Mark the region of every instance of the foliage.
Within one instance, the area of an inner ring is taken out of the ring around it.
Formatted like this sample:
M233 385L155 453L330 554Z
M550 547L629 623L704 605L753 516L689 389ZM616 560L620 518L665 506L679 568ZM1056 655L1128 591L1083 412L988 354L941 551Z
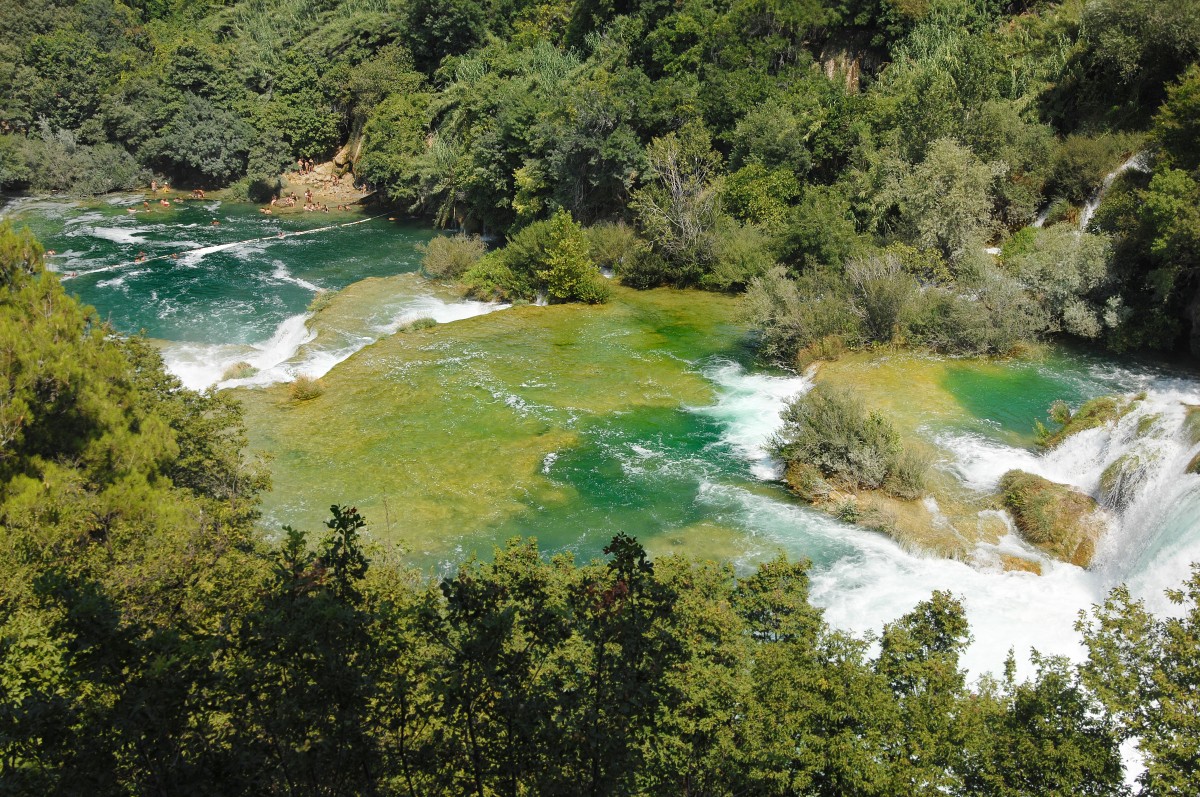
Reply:
M1095 338L1100 335L1106 322L1104 311L1104 289L1109 280L1108 266L1111 257L1110 242L1102 236L1071 229L1064 225L1056 225L1049 228L1034 230L1027 247L1027 251L1005 259L1005 263L1039 302L1053 330L1060 329L1081 338Z
M236 185L243 195L261 201L278 191L278 170L299 158L329 158L390 203L464 233L505 239L564 210L584 228L600 225L620 252L593 247L592 259L632 286L680 285L739 292L780 262L793 277L823 269L834 275L808 279L831 287L849 263L901 244L919 250L901 266L920 284L891 342L949 351L1002 352L1041 332L1082 337L1116 349L1200 349L1200 235L1195 168L1197 58L1200 34L1189 5L1168 7L1158 0L1002 4L993 0L912 0L663 2L444 0L235 0L222 4L179 5L157 0L21 5L5 0L0 32L0 187L92 194L143 186L154 171L181 185ZM997 273L983 253L1040 216L1052 228L1080 218L1080 205L1104 197L1090 231L1108 235L1110 251L1088 238L1071 255L1062 230L1037 237L1016 274ZM537 278L498 257L476 264L480 294L536 296ZM861 317L865 301L848 282L825 298L843 297ZM1104 176L1137 152L1144 157L1105 191ZM876 329L849 331L848 346L879 340ZM1064 281L1045 266L1062 255L1072 264Z
M1200 572L1193 566L1192 574L1179 589L1168 591L1168 598L1180 609L1177 616L1162 620L1150 614L1142 601L1133 599L1125 586L1114 589L1107 599L1077 625L1089 650L1089 660L1083 671L1083 683L1097 693L1123 738L1136 738L1146 766L1139 778L1142 794L1182 795L1193 789L1200 729L1196 721L1195 705L1196 659L1185 652L1195 647L1200 631Z
M289 394L293 400L300 402L312 400L324 394L324 386L319 379L302 374L295 377L289 386Z
M421 268L424 274L435 279L458 279L482 258L486 251L486 244L477 236L458 235L453 237L437 236L427 243L418 247L423 252Z
M901 497L914 499L922 493L924 470L929 464L914 454L906 454L897 433L888 421L877 413L866 411L861 402L848 393L818 385L810 391L792 399L782 413L783 425L772 441L773 452L787 463L790 469L800 466L815 468L825 480L842 489L885 489Z
M720 211L718 176L720 156L712 150L709 134L701 123L692 120L679 131L654 140L647 149L648 183L633 196L631 205L645 234L667 267L662 280L680 284L694 283L715 259L713 233Z
M730 566L666 556L652 562L636 539L617 534L594 563L575 564L568 553L547 558L532 541L517 541L436 578L413 571L372 539L357 509L334 504L321 536L290 528L268 545L256 532L255 494L264 485L240 455L245 443L236 401L182 389L144 340L116 341L44 271L35 240L0 229L0 325L5 325L3 454L0 471L0 752L7 789L18 794L375 794L661 793L680 786L707 793L908 794L929 789L951 794L1122 794L1119 741L1136 736L1146 756L1145 793L1188 793L1197 750L1194 696L1200 576L1173 595L1183 609L1175 618L1154 619L1121 588L1081 626L1091 655L1081 674L1060 660L1035 657L1036 674L1020 683L1011 672L970 685L959 660L970 636L961 601L938 591L884 627L878 639L858 639L830 627L809 600L808 564L779 558L737 575ZM898 448L887 424L837 399L808 431L824 461L878 476L878 460ZM849 446L829 446L814 435L833 424Z
M605 302L609 295L608 287L591 257L587 239L581 226L563 209L547 220L536 222L524 228L509 240L505 247L479 260L464 276L464 281L478 295L534 300L541 291L551 300L558 302L578 301L588 303Z

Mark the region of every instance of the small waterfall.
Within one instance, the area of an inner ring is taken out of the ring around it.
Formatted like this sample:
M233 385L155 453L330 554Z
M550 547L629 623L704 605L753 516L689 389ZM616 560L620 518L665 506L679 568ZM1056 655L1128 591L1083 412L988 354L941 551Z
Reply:
M1140 171L1146 171L1145 153L1135 153L1114 170L1105 176L1100 187L1085 204L1081 212L1079 222L1079 230L1085 231L1098 208L1105 195L1117 177L1128 170L1133 169ZM1035 226L1040 226L1035 221Z
M534 302L535 306L543 307L548 305L548 297L546 291L539 291L536 297Z
M1096 498L1110 513L1110 529L1099 545L1090 570L1108 587L1125 581L1159 610L1166 608L1161 591L1178 585L1186 576L1191 561L1200 561L1200 475L1187 473L1189 465L1200 453L1193 429L1200 425L1194 407L1200 406L1200 389L1194 381L1160 378L1118 421L1074 434L1054 449L1041 454L968 435L943 435L938 441L956 455L952 469L966 485L983 492L994 490L1001 475L1011 469L1021 469L1076 488Z

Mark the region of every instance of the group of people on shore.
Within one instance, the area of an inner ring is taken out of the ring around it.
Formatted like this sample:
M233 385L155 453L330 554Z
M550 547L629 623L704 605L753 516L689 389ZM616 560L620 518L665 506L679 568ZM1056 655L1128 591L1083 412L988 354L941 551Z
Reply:
M275 207L291 208L297 206L298 200L294 192L285 197L273 196L268 206L259 208L261 214L272 215ZM331 212L327 203L318 202L315 198L312 189L306 189L304 193L304 201L303 210L310 212ZM336 210L344 211L352 209L348 204L338 204Z

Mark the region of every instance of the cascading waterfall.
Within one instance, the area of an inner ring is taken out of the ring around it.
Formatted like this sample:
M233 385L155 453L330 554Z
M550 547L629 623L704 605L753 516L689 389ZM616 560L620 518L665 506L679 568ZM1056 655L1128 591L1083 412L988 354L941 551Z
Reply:
M1189 405L1200 405L1200 385L1191 380L1122 372L1121 382L1145 387L1145 395L1118 422L1072 435L1057 448L1041 453L958 430L932 434L949 459L944 465L966 485L985 495L995 493L1000 477L1010 469L1022 469L1087 492L1106 504L1110 527L1089 570L1048 558L1020 538L1006 513L992 509L980 514L998 516L1010 530L996 543L981 543L966 563L906 550L890 538L839 522L805 507L732 485L706 485L701 496L723 512L739 515L742 524L753 531L759 551L775 546L813 559L812 596L833 625L858 633L875 632L937 589L948 590L964 599L974 638L963 662L974 675L999 669L1009 648L1016 651L1019 673L1030 674L1029 650L1081 659L1084 654L1074 623L1079 612L1102 600L1109 589L1123 581L1157 613L1171 610L1162 592L1180 585L1193 561L1200 561L1200 477L1184 472L1200 447L1193 439L1188 419ZM725 439L762 481L778 480L779 472L765 452L765 444L779 424L779 414L789 397L812 386L810 380L748 374L736 365L725 364L705 370L720 392L717 404L703 411L723 421ZM1002 553L1040 562L1042 575L1003 571L998 560ZM1123 465L1126 479L1116 478Z
M1099 188L1095 193L1085 204L1080 214L1079 223L1079 229L1085 231L1107 192L1118 176L1131 169L1146 171L1145 153L1135 153L1114 170L1105 176Z
M1200 442L1193 428L1200 430L1200 418L1192 408L1200 405L1200 390L1193 381L1158 377L1117 421L1074 434L1057 447L1041 454L1003 445L971 435L942 435L938 441L956 457L950 467L967 485L981 491L994 491L1001 475L1011 469L1021 469L1076 488L1094 497L1107 511L1110 529L1100 542L1090 571L1104 589L1125 582L1159 611L1168 608L1161 592L1182 582L1192 561L1200 561L1200 476L1188 473L1189 464L1200 452Z
M1079 219L1079 227L1080 231L1086 231L1088 225L1098 209L1105 195L1119 175L1131 169L1147 171L1146 153L1136 153L1104 177L1099 188L1085 203L1081 211ZM1031 224L1032 228L1040 228L1044 227L1055 204L1051 202L1042 209Z

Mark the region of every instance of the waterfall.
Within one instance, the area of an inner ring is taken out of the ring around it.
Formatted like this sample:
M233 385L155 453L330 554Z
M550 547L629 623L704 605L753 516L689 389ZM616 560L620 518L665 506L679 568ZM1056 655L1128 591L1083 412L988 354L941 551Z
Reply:
M1160 612L1168 608L1161 591L1176 586L1186 577L1191 561L1200 561L1200 475L1187 473L1189 464L1200 452L1194 429L1200 428L1200 386L1182 379L1157 378L1124 416L1106 425L1076 433L1055 448L1040 454L967 435L942 435L938 441L956 456L950 468L968 486L981 491L995 490L1001 474L1018 468L1076 488L1094 497L1107 511L1110 529L1100 542L1090 570L1106 588L1125 582Z
M1133 169L1140 171L1146 171L1145 153L1135 153L1114 170L1105 176L1099 188L1085 204L1080 214L1079 227L1080 231L1086 231L1087 227L1094 215L1105 195L1117 177L1126 171Z

